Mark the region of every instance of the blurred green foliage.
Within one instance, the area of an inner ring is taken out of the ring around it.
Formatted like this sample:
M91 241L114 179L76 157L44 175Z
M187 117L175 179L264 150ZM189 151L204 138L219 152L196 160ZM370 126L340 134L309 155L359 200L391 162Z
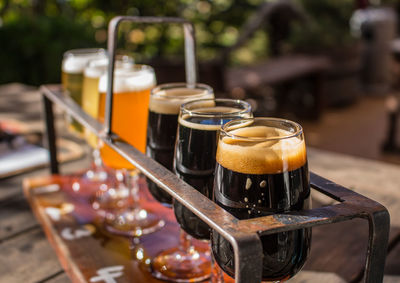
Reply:
M29 84L38 85L44 83L55 83L60 81L60 69L63 51L75 48L96 47L106 47L107 33L107 25L110 19L117 15L150 16L178 16L191 20L195 25L198 47L198 55L200 59L211 59L216 56L221 48L232 44L236 41L240 28L250 14L255 11L262 0L215 0L211 1L183 0L154 1L128 0L119 1L97 0L1 0L0 5L0 63L0 83L18 81ZM183 34L180 26L146 25L140 26L127 23L121 25L118 47L126 53L131 53L138 62L152 57L183 56Z
M69 18L63 17L53 17L38 16L36 17L23 17L9 22L4 27L0 28L0 42L2 42L0 49L0 83L17 81L29 84L38 85L43 83L56 82L60 80L60 67L62 55L65 50L82 46L94 46L98 45L92 35L93 30L86 25L79 22L72 22Z
M59 82L62 54L68 49L91 47L106 47L107 33L107 25L110 19L117 15L148 16L178 16L192 21L195 26L198 46L197 53L200 60L210 60L219 56L223 49L235 43L246 20L260 9L260 5L273 0L170 0L166 1L144 0L122 0L118 1L100 0L0 0L0 83L16 81L34 85ZM295 23L292 27L293 31L287 41L287 50L307 49L311 46L325 47L344 43L352 38L348 35L348 20L354 9L354 0L293 0L307 13L309 19L307 25ZM121 25L118 46L121 51L132 54L137 62L156 57L183 56L183 35L180 26L142 25L134 25L127 23ZM235 50L230 62L236 64L249 63L268 57L270 41L266 27L261 27L245 45Z

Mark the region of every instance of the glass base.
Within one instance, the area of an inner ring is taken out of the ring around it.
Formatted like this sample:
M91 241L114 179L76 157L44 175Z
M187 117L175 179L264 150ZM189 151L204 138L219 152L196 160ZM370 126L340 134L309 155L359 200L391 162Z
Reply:
M120 210L129 205L132 201L129 200L129 189L122 184L116 184L116 182L112 182L109 184L106 183L99 186L99 188L93 198L91 202L92 208L97 211L100 216L105 217L111 219L116 217L115 213L116 210Z
M84 178L88 179L90 181L99 182L103 182L107 180L108 179L113 179L117 177L116 174L115 170L112 169L104 165L101 158L99 148L98 150L97 148L92 150L92 155L93 161L90 169L88 169L85 173L83 177Z
M142 208L140 209L127 210L121 213L116 214L111 217L106 217L104 222L105 228L108 232L118 235L122 236L137 237L148 234L152 233L160 229L165 225L165 221L161 219L156 215Z
M69 192L78 196L89 197L91 201L96 198L99 193L105 190L105 188L111 188L116 186L117 182L115 178L110 170L104 167L98 167L92 166L92 167L83 172L80 172L77 174L70 175L71 188L65 188Z
M110 176L109 177L110 173L104 168L93 168L95 169L90 169L85 172L82 177L88 180L88 181L97 182L103 182L107 180Z
M151 264L152 274L155 278L175 282L201 282L211 277L211 258L209 249L206 250L198 247L192 247L187 251L177 247L162 252L154 258Z

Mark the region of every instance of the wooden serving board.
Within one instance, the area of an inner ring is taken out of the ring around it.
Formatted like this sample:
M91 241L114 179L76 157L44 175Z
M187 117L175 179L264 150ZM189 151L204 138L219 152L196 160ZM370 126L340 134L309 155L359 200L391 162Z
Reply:
M91 197L98 186L81 186L79 194L72 190L72 183L76 180L74 176L49 176L24 180L24 192L36 217L41 224L46 235L56 253L63 268L73 282L104 282L108 283L121 282L165 282L156 279L151 275L149 265L152 258L162 251L178 244L179 226L176 221L172 210L163 206L152 199L148 192L144 178L140 180L141 188L142 206L158 214L167 223L162 229L154 233L134 239L112 235L105 230L101 220L89 204ZM368 240L368 226L366 221L358 219L351 221L329 225L314 227L310 255L303 270L290 280L291 283L310 282L341 283L352 281L363 268ZM389 277L385 276L385 282L397 282L388 280L392 275L397 280L398 272L393 273L399 260L388 257L388 265ZM314 199L313 208L324 204ZM398 234L397 230L391 232L391 239ZM103 274L113 274L107 280ZM318 199L315 191L313 191L314 196ZM200 245L206 243L198 241Z
M156 212L166 223L162 229L149 235L134 239L126 237L115 236L109 233L104 229L101 219L89 204L91 197L96 189L96 186L82 186L79 194L72 190L73 177L52 176L30 179L25 179L24 184L24 193L28 200L36 217L41 224L47 237L55 251L63 267L73 282L162 282L152 277L149 271L149 260L163 250L178 244L179 226L174 219L173 211L152 200L145 191L142 196L145 200L141 203L146 209ZM141 178L141 186L145 186L145 180Z

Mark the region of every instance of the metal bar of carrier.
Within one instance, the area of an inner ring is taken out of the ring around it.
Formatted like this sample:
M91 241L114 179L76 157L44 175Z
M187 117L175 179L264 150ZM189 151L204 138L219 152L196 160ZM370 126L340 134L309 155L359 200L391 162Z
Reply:
M270 234L351 220L355 218L360 218L368 220L369 226L369 240L363 280L368 283L382 282L390 225L389 214L386 208L380 204L363 196L312 173L311 174L311 187L339 202L338 204L320 208L243 220L238 219L220 207L158 163L124 141L111 131L111 104L107 106L106 121L106 134L104 134L104 126L86 113L69 97L64 96L59 85L44 85L40 89L44 99L48 142L50 151L51 173L58 173L58 165L56 154L54 122L52 105L55 103L117 152L165 191L191 211L230 242L233 247L235 255L235 278L238 283L255 283L261 281L262 265L263 256L260 235ZM194 36L192 24L182 19L172 18L134 17L116 17L109 24L109 47L115 48L115 44L111 42L121 21L127 21L151 23L182 23L185 29L186 70L188 83L196 81L196 69L194 53ZM108 86L107 100L112 103L112 79ZM110 63L109 72L113 71L113 63ZM115 49L111 51L113 59ZM194 65L187 64L189 60Z

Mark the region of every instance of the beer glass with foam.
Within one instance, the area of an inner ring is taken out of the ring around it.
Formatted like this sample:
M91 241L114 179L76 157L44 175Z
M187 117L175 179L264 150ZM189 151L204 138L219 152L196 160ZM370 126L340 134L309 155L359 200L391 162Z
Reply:
M88 62L84 70L83 84L82 89L82 107L84 111L85 111L94 118L98 119L99 115L99 103L100 99L99 84L100 77L107 72L108 64L108 58L101 58L99 59L93 59ZM115 69L124 69L128 70L133 68L134 62L133 58L126 55L116 56L115 63ZM85 135L87 143L93 148L97 148L98 142L96 136L87 129L85 129Z
M163 84L156 87L151 91L149 108L149 112L147 132L146 154L161 164L168 169L172 171L174 152L180 105L191 100L214 98L214 93L212 88L204 84L171 83L169 84ZM148 180L149 191L157 200L165 205L172 204L172 200L171 196L158 187L152 182Z
M113 132L128 143L144 153L146 146L146 137L149 99L151 90L154 86L156 82L154 70L150 66L135 64L132 68L124 69L116 68L114 72L112 128ZM123 235L139 236L156 231L164 225L164 221L159 219L155 214L141 207L138 196L138 172L132 164L127 161L104 143L99 150L103 161L106 165L121 172L124 178L128 191L130 200L124 208L117 208L112 217L106 217L106 228L111 232ZM108 73L100 76L99 85L100 98L99 103L99 121L104 121L107 80ZM110 190L109 194L117 192L114 190Z
M98 119L99 115L99 102L100 98L99 87L99 78L107 72L108 62L108 58L101 58L99 59L93 59L88 62L84 70L82 93L82 107L91 117ZM92 180L105 180L107 177L107 171L102 162L98 148L98 140L95 134L91 133L88 129L84 128L84 135L87 142L93 150L92 154L94 162L92 168L85 173L85 178ZM115 69L126 69L128 70L133 67L134 62L132 57L124 55L125 56L120 55L115 60Z
M82 106L82 94L83 76L84 70L89 60L93 59L102 58L107 58L107 54L104 49L92 48L88 48L84 49L75 49L64 52L62 63L62 74L61 78L62 86L64 93L72 98L78 105ZM69 128L73 133L77 133L81 135L83 132L83 128L78 122L71 118L72 117L66 116L69 123Z
M283 119L269 118L252 118L232 121L224 125L220 133L216 158L217 163L215 173L213 196L215 202L239 219L247 219L279 213L284 213L306 209L310 207L310 189L305 142L302 127L297 123ZM262 280L277 282L287 280L296 274L303 266L309 253L311 238L311 227L292 231L260 236L264 255ZM212 249L215 260L227 274L234 277L235 265L233 249L229 242L215 231L212 231Z

